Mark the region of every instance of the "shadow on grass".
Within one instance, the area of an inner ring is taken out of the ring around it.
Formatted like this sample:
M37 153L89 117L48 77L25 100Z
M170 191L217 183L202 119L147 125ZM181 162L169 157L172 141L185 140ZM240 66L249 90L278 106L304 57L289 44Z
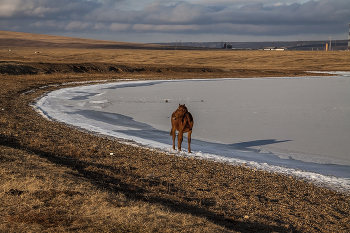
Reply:
M161 182L146 182L147 185L161 185L171 187L171 191L167 193L167 197L163 197L149 192L143 187L146 184L142 182L142 178L133 173L132 167L127 168L123 167L116 167L100 164L96 160L96 163L87 162L74 158L67 157L57 154L53 154L40 150L30 148L23 146L14 138L10 138L0 135L0 145L2 145L32 152L41 157L46 159L55 164L69 168L77 172L79 177L87 179L100 190L107 190L115 194L122 193L127 197L134 200L144 201L150 203L159 204L165 206L170 210L174 212L189 214L199 217L205 218L213 223L224 227L227 229L242 232L299 232L289 228L278 226L266 225L246 220L236 220L219 215L214 212L204 208L211 205L210 201L204 202L200 202L197 206L186 201L196 199L194 198L187 197L187 200L179 200L175 197L176 191L182 190L173 184ZM129 184L120 179L106 174L121 174L127 177L132 177L134 180L139 181L138 184ZM94 167L99 172L102 168L104 173L93 171L92 171ZM275 219L275 223L280 220ZM76 176L77 174L72 174Z

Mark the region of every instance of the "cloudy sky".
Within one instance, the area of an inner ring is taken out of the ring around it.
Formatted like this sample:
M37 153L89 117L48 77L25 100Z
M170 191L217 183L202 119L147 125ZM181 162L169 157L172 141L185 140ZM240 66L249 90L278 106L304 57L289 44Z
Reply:
M185 42L238 41L279 41L302 40L328 40L330 35L334 39L348 39L348 31L350 20L350 0L212 0L194 0L180 1L162 0L158 1L154 0L0 0L0 30L26 32L108 40L149 43L181 41Z

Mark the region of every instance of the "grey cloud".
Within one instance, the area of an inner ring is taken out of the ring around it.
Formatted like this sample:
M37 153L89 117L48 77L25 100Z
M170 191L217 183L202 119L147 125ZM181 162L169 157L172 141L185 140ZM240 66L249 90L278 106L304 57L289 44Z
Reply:
M158 24L188 24L197 23L198 19L204 17L208 14L215 12L213 9L199 5L192 5L185 2L181 2L173 6L167 6L147 7L144 11L148 13L144 20L147 22L152 22Z
M266 35L294 34L323 32L323 28L327 28L328 31L333 32L337 29L342 30L343 25L350 21L350 2L346 0L338 0L334 1L324 0L322 1L310 1L303 4L296 3L291 5L269 6L265 6L261 3L253 5L247 5L238 9L226 8L220 11L216 11L209 7L205 7L186 3L180 3L173 6L157 6L153 8L146 9L143 13L147 12L146 17L142 17L139 23L145 24L162 25L168 25L168 32L180 30L183 33L199 33L207 32L216 33L225 32L231 34ZM180 25L196 25L196 27L186 27L189 29L181 29ZM146 27L151 31L154 27ZM170 25L177 25L180 27L174 27Z
M80 15L91 11L97 7L103 6L101 3L79 0L75 0L71 1L65 0L56 1L52 0L1 0L0 3L1 6L0 11L0 18L38 18L47 19L52 18L56 19L60 17L64 17L65 18L70 17L71 14L75 13L76 15Z
M39 33L44 31L94 33L126 32L131 33L157 33L210 34L253 35L259 36L271 35L280 36L306 34L340 33L350 21L350 0L330 0L310 1L303 3L265 5L261 3L241 6L229 5L227 0L224 5L207 4L191 4L185 1L174 4L164 4L160 1L152 3L140 10L124 10L118 7L127 2L120 0L97 0L93 1L75 0L71 1L65 0L0 0L0 30L28 30Z
M325 0L318 2L312 1L302 4L297 4L277 6L271 7L272 6L265 7L261 4L258 4L250 6L244 6L238 10L228 11L224 13L218 13L212 17L212 21L219 23L227 22L245 24L254 24L259 25L263 24L270 25L278 25L282 24L286 25L311 24L315 23L320 24L334 22L345 22L350 19L350 2L345 0L332 1L332 2Z

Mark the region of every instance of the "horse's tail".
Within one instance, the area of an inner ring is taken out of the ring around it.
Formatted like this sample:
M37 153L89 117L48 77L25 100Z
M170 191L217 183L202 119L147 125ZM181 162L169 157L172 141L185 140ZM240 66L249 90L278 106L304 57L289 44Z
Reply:
M186 121L186 125L190 126L191 130L193 126L193 118L190 112L186 112L186 113L183 118L182 121L182 122Z
M187 115L189 120L193 125L193 120L194 122L192 114L190 112L186 112L189 113Z

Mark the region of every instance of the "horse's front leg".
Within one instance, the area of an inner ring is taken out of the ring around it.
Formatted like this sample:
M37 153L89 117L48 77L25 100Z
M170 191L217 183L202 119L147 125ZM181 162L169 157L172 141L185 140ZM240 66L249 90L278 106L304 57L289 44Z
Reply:
M191 140L191 136L192 130L188 131L188 150L190 154L191 152L191 145L190 147Z
M178 150L181 151L181 146L183 139L183 131L179 131L178 136Z

